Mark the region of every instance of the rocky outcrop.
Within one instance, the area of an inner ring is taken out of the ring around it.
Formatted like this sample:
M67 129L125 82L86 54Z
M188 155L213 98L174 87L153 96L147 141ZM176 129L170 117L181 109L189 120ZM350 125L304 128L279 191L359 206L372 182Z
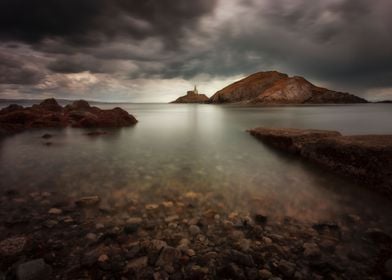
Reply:
M266 143L277 148L299 155L304 158L323 166L343 175L348 176L392 198L392 135L372 135L350 136L343 136L338 132L334 131L312 130L286 129L258 128L249 130L249 133Z
M189 91L188 90L187 95L181 97L170 103L206 103L210 100L209 99L206 95L197 93L193 91Z
M133 125L137 123L136 119L121 108L116 108L109 110L103 110L89 105L89 103L83 100L76 101L64 108L58 104L54 98L45 100L39 104L27 108L17 105L10 105L0 111L0 135L4 135L21 131L26 129L35 128L59 128L68 126L77 127L121 127Z
M301 77L289 77L288 75L274 71L256 73L249 76L228 86L214 94L210 99L210 103L235 103L258 104L326 104L366 103L367 101L356 96L346 93L338 92L315 86L305 79Z

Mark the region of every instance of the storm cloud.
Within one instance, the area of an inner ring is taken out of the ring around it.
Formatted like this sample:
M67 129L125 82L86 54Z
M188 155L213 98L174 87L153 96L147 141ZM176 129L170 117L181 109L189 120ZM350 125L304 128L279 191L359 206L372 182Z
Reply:
M335 89L352 92L370 99L392 98L392 3L388 0L329 0L323 1L301 0L201 0L195 1L173 0L71 0L65 1L43 0L2 0L0 6L0 95L9 97L17 93L18 98L28 94L40 97L49 95L73 98L80 97L107 100L146 101L168 101L185 91L196 82L207 95L211 95L227 83L257 71L276 70L293 75L301 75L315 83Z

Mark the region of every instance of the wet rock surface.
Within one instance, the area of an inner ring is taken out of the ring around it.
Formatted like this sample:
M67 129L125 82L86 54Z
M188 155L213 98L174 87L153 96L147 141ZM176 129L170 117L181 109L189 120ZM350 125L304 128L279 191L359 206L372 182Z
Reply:
M0 136L22 131L26 129L37 128L60 128L69 126L76 127L90 128L105 127L122 127L134 125L138 122L134 117L119 107L109 110L103 110L93 106L90 106L88 102L83 100L76 101L71 104L64 107L60 106L54 98L43 100L40 104L25 108L18 105L10 105L0 111ZM41 137L45 139L50 139L52 135L46 134Z
M338 132L334 131L314 130L309 130L277 128L257 128L249 130L249 133L267 144L282 150L299 155L306 159L319 164L345 176L347 176L368 186L377 191L392 197L392 135L373 135L343 136Z
M379 227L377 220L372 217L364 217L354 214L332 221L305 221L289 217L279 219L246 210L236 211L220 196L211 192L182 191L178 189L158 189L156 194L150 196L125 188L112 192L75 197L68 197L62 193L52 192L40 192L26 193L9 190L0 193L0 270L7 279L382 279L391 275L392 240L390 231ZM23 221L9 218L24 217Z

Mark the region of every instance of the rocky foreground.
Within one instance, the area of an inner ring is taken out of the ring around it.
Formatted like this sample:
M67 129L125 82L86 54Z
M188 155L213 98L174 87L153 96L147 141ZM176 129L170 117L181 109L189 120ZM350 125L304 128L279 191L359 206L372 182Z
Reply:
M264 128L249 129L249 133L266 143L279 149L293 153L343 175L348 176L370 187L379 192L392 197L392 135L372 135L350 136L343 136L338 132L334 131L314 130L288 129Z
M389 232L379 229L375 217L360 216L353 214L342 217L337 221L306 222L288 217L282 220L275 220L261 213L231 212L224 198L215 192L206 193L168 189L159 189L155 199L126 188L100 196L94 194L84 197L70 197L54 192L38 192L22 193L14 189L3 190L0 196L0 279L37 280L56 279L268 279L385 279L392 276L392 237Z
M103 110L97 107L90 106L88 102L83 100L76 101L64 107L60 106L54 98L45 100L39 104L31 107L25 107L14 104L0 110L0 136L18 132L28 129L35 128L61 128L69 126L86 128L107 127L122 127L134 125L138 122L132 115L120 108L116 108L109 110Z
M215 93L209 100L210 103L234 103L257 104L338 104L361 103L367 103L367 101L359 97L347 93L339 92L316 86L311 83L302 77L290 77L286 74L275 71L268 71L266 72L258 72L232 84Z

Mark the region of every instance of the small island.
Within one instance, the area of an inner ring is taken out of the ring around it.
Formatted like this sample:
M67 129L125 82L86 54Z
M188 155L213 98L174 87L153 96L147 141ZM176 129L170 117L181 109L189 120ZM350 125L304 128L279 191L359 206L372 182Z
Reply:
M195 85L194 90L190 91L189 90L185 96L183 96L179 97L179 98L172 102L170 103L208 103L209 99L205 94L200 94L198 91L196 86Z
M311 83L304 78L298 76L290 77L286 74L275 71L265 71L256 73L233 83L218 91L210 98L203 94L198 94L196 87L194 91L188 91L188 94L179 98L171 103L190 103L233 104L258 105L282 105L289 104L293 105L306 104L345 104L368 103L368 101L359 97L348 93L336 91L316 86Z

